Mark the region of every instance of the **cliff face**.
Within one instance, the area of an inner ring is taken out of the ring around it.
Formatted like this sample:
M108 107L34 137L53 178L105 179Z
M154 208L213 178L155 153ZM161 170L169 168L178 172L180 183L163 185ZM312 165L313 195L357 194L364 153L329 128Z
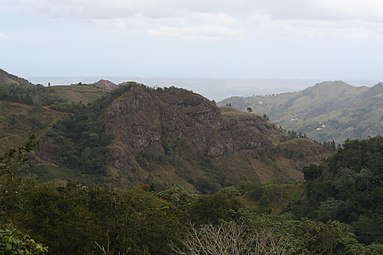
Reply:
M190 91L174 88L153 90L139 85L132 87L125 93L113 101L105 111L104 116L107 132L114 137L113 142L108 147L108 174L119 181L127 179L132 182L150 182L167 184L174 182L182 183L201 190L214 188L205 183L213 182L215 187L227 185L243 180L260 180L259 171L269 172L263 180L267 181L277 178L300 178L298 162L305 161L305 157L288 163L284 172L285 161L281 164L272 162L272 158L284 157L276 144L288 144L288 138L285 133L256 114L244 113L217 107L214 102ZM319 147L306 139L303 143ZM292 176L289 171L297 171ZM201 188L201 184L210 186ZM294 147L294 151L302 149Z
M106 111L108 129L118 141L127 145L135 152L150 146L160 150L162 146L161 139L165 132L171 132L177 137L186 139L192 146L207 153L207 155L215 157L245 149L255 149L265 144L270 145L270 140L264 136L280 134L279 139L286 140L286 135L257 115L253 114L233 115L222 116L220 108L206 98L192 92L180 89L171 88L159 93L148 93L139 87L135 87L113 102Z

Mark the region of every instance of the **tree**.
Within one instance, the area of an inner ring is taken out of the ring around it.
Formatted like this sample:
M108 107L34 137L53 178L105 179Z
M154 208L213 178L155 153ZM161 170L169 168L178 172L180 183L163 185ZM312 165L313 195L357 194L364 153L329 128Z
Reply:
M253 112L252 108L251 107L247 107L247 111L250 113Z
M180 244L178 246L171 242L171 248L176 254L183 255L239 255L246 254L269 255L285 255L292 254L292 250L289 246L291 243L288 236L278 236L268 229L260 229L256 231L246 229L242 224L233 221L229 222L222 222L215 226L210 224L204 225L198 228L192 226L188 233L180 240Z
M322 175L322 169L319 167L313 164L309 165L311 166L307 166L303 168L304 178L307 181L312 181L318 178Z
M290 244L289 235L283 236L278 236L269 230L259 230L255 233L254 238L251 238L252 243L247 245L251 247L250 250L251 254L264 255L284 255L293 254L289 246Z
M269 121L270 120L268 116L266 115L268 114L263 114L262 118L263 116L263 120L264 119Z
M222 221L228 221L235 220L239 216L242 205L241 203L235 195L228 194L223 192L206 195L201 197L192 204L189 211L189 216L192 222L198 224L217 224Z
M0 254L3 255L42 255L48 253L48 248L41 244L35 241L28 235L18 230L12 225L8 225L3 227L0 231Z
M243 226L234 222L223 222L215 227L211 224L203 225L199 228L192 226L190 230L182 240L180 240L180 245L178 246L171 242L171 248L176 254L185 255L235 255L248 254L248 245L245 239L245 232Z
M11 180L13 180L15 175L20 169L22 167L25 165L29 158L28 154L33 148L35 144L34 141L36 136L32 135L29 139L29 140L26 144L15 149L9 149L4 155L0 156L0 174L2 175L9 176Z

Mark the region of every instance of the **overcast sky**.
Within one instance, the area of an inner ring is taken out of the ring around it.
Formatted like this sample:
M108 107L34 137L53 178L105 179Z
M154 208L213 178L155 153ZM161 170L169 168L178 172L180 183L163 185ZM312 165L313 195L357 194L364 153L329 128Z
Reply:
M341 80L360 79L383 80L382 64L383 56L383 0L106 0L0 0L0 68L21 76L117 76L215 78L268 78Z

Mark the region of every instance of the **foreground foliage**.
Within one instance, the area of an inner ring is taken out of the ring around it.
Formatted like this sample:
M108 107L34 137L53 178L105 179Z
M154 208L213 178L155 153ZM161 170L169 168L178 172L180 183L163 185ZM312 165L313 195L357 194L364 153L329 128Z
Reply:
M23 233L15 228L11 225L7 225L0 229L0 254L3 255L42 255L47 253L48 249L41 244L36 242L28 235Z
M148 186L143 185L135 188L114 190L102 188L85 187L76 183L58 184L40 184L16 178L12 181L1 180L0 223L13 222L18 229L31 235L35 241L49 247L49 254L173 254L174 250L181 254L194 254L185 250L185 240L192 238L203 239L207 246L213 237L230 246L225 248L228 254L237 254L233 251L247 250L249 254L379 254L382 250L382 246L366 246L357 241L349 226L335 221L324 223L313 220L299 220L286 216L261 214L245 207L241 201L241 194L232 190L224 190L218 193L209 195L183 194L177 201L170 193L182 190L172 187L159 193L151 191ZM217 245L214 249L222 249L222 245Z
M338 151L336 155L320 166L311 166L304 169L305 178L307 181L306 188L307 200L303 201L296 207L301 209L301 214L323 221L336 220L352 225L354 231L360 241L364 243L383 242L383 145L383 137L376 137L368 140L360 141L348 141L344 144L343 148Z
M379 137L370 140L348 142L335 156L319 166L311 166L305 169L306 184L273 184L263 185L245 184L226 188L214 194L200 195L179 186L170 186L156 193L149 185L141 185L131 188L112 189L99 187L88 187L76 182L56 182L44 184L16 177L12 173L28 159L28 146L4 155L1 160L3 172L0 178L0 226L12 222L13 226L0 229L2 254L45 254L49 246L48 254L127 254L157 254L268 254L315 255L326 254L373 255L383 254L381 221L382 215L382 193L383 139Z

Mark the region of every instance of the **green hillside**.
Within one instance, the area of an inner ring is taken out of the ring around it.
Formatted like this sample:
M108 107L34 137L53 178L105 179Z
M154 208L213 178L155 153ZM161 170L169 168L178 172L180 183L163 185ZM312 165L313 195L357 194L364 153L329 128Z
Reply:
M28 83L21 85L14 83L0 84L4 96L0 102L2 150L20 145L28 141L29 136L33 134L37 137L37 146L32 154L29 174L40 180L65 179L77 179L84 183L114 186L134 185L141 183L149 183L159 188L174 183L181 184L191 189L203 192L211 192L230 185L243 182L286 182L303 178L302 168L309 163L316 163L333 153L320 145L305 138L292 138L282 130L256 114L239 112L231 109L217 107L214 102L190 91L173 87L153 89L133 82L114 85L107 81L100 81L94 84L81 84L45 87ZM17 79L8 74L7 79Z
M269 96L260 96L244 98L238 97L228 98L218 104L224 106L229 104L234 108L245 111L249 106L255 112L261 115L266 114L273 123L287 130L293 130L297 132L306 133L308 137L322 142L335 140L337 143L341 143L347 139L361 139L383 134L383 121L382 117L383 109L383 102L381 98L383 94L383 88L382 84L378 84L371 88L363 87L354 87L341 81L324 82L299 92L287 93Z

